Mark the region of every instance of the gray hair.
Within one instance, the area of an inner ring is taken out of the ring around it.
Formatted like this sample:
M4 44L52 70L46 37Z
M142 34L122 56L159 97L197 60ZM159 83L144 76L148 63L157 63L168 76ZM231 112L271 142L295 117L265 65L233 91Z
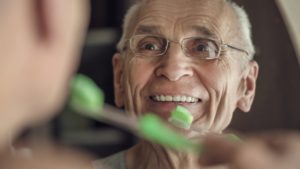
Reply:
M129 30L130 32L129 28L131 25L134 17L138 15L140 8L142 5L141 1L137 1L135 4L130 7L125 16L123 21L123 25L122 29L123 31L122 36L117 45L117 49L118 51L122 51L124 48L125 42L127 38L128 40Z
M255 49L252 40L251 24L248 16L245 10L240 6L230 0L225 0L232 8L238 19L240 27L240 29L242 37L241 37L244 41L246 45L246 48L249 54L248 59L253 59L255 53ZM117 45L117 50L120 51L124 50L125 41L130 37L126 37L130 35L130 27L134 19L138 14L140 11L141 6L145 3L145 0L138 0L135 4L130 7L125 16L123 26L123 31L122 36Z
M246 12L243 8L239 6L235 3L231 1L227 1L232 8L235 13L237 16L239 21L241 34L242 34L242 37L246 44L246 48L248 49L249 57L249 59L253 59L255 52L254 44L253 43L252 39L251 24L248 16Z

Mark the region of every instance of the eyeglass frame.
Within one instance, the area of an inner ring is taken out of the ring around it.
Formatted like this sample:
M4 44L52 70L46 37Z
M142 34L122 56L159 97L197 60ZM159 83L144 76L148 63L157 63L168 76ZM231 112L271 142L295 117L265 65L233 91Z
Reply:
M137 36L141 36L148 37L146 36L160 38L165 40L166 42L165 48L164 49L162 53L155 55L156 56L160 56L165 54L168 50L171 42L179 44L184 54L189 57L189 55L184 48L183 43L183 41L188 39L197 38L211 41L217 46L218 50L216 57L210 58L202 58L200 59L207 60L217 59L219 58L222 51L225 51L226 48L230 48L244 53L248 56L249 56L249 52L245 50L222 42L223 41L218 41L214 39L210 38L196 37L198 36L192 37L188 37L183 39L179 42L180 41L176 41L170 40L161 36L154 35L150 34L139 34L131 36L129 39L125 40L125 44L129 42L129 48L133 53L138 54L137 52L132 49L132 39ZM127 49L127 45L125 45L123 49L123 51Z

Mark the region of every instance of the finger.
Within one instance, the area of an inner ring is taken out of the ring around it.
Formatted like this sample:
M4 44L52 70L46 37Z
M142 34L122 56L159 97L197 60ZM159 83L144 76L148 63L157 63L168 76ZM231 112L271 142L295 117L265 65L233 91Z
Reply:
M264 140L254 139L249 139L241 145L235 152L231 159L228 163L235 168L242 169L265 169L269 168L276 169L281 169L280 165L278 165L278 159L265 143Z
M81 32L85 27L87 21L88 11L88 4L87 0L37 0L42 14L41 16L45 16L41 20L42 25L41 28L44 29L43 31L48 39L53 41L53 43L57 44L57 38L61 41L58 45L62 45L64 41L68 41L69 38L81 37L82 33L76 35L75 32L79 31Z
M53 63L52 65L56 67L59 70L64 67L72 67L72 65L77 65L80 52L81 54L82 44L83 44L88 20L88 0L36 0L39 1L40 13L43 13L40 18L40 29L41 36L40 40L38 44L39 48L39 55L45 55L50 57L44 57L41 62L46 63ZM43 57L40 56L36 59L40 59ZM58 59L61 62L57 62Z
M76 151L67 149L57 146L46 146L41 147L37 146L32 149L33 154L31 157L27 157L21 156L17 154L2 154L0 162L0 168L19 169L71 169L69 168L76 169L92 169L91 161L91 157L81 152Z
M210 137L204 140L205 149L199 160L200 165L204 166L208 166L226 164L234 168L243 169L261 169L272 168L274 163L274 156L264 144L263 142L256 140L247 140L247 142L241 143L235 143L227 140L221 137Z
M230 162L235 154L236 150L238 149L239 143L233 142L223 137L217 136L210 136L206 138L205 138L203 142L204 148L203 153L200 155L199 162L202 165L215 165L222 164Z

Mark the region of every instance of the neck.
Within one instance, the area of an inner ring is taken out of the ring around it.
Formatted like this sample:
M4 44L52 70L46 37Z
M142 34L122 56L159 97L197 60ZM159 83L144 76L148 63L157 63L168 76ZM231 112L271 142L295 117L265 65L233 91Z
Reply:
M155 144L144 141L140 141L139 143L132 148L127 151L126 156L126 161L127 169L141 168L148 169L154 169L152 168L161 169L190 169L199 168L197 164L197 158L194 154L190 154L181 152L174 151L160 146Z

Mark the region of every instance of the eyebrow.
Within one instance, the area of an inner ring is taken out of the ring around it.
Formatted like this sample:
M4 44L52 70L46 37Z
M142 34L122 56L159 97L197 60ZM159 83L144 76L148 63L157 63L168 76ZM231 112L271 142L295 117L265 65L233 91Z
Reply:
M208 28L203 26L194 25L193 27L192 25L192 30L195 30L197 34L200 34L206 36L204 37L208 37L212 38L217 39L218 36L214 33Z
M158 26L153 26L155 25L151 26L145 25L140 25L136 30L136 32L140 34L140 33L143 34L143 33L150 34L161 34L160 29L160 27Z

